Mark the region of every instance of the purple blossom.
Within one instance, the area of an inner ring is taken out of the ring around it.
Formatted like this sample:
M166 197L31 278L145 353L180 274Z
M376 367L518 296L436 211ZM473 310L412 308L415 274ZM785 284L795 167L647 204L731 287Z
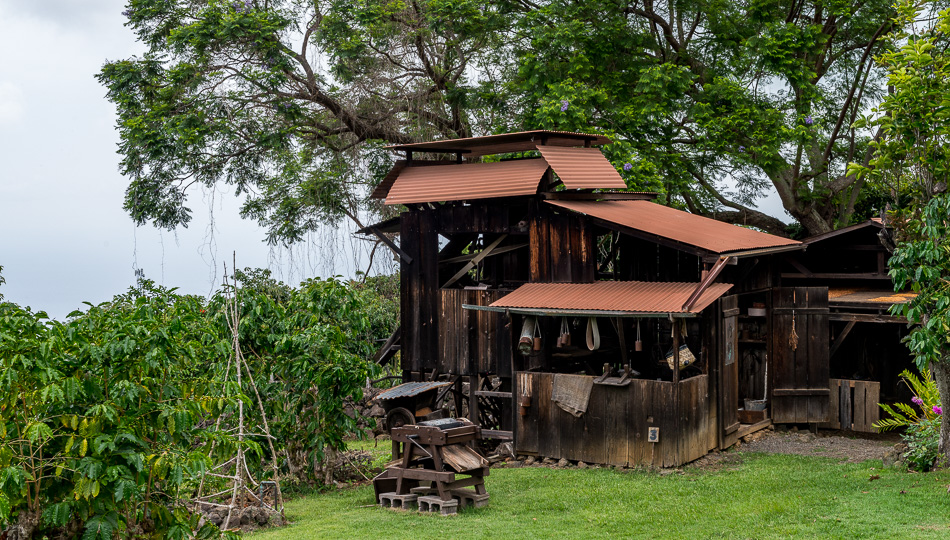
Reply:
M740 145L738 148L738 151L741 152L745 152L745 147Z
M250 12L253 8L253 4L252 0L234 0L232 3L232 7L236 12L241 13L246 13Z
M134 12L130 9L127 9L122 12L122 15L126 17L127 18L131 18L133 13Z
M913 403L919 406L922 406L923 404L923 400L920 398L916 396L914 396L911 400Z
M804 120L805 124L808 125L812 125L814 121L812 117L810 116L806 116Z
M630 171L633 167L631 163L628 162L623 165L623 170L626 171Z
M564 112L568 110L569 105L569 101L567 100L561 100L561 109L560 107L561 112Z
M942 408L939 406L933 406L933 412L939 415L943 414L942 413Z

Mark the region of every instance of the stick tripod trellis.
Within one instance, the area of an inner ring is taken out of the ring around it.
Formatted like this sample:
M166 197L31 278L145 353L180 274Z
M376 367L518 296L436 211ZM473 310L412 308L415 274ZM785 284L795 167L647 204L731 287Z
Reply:
M262 401L250 369L241 351L239 336L240 310L236 293L237 283L235 275L233 286L229 282L225 263L224 274L224 282L226 293L225 314L227 322L232 334L232 354L228 361L224 381L224 388L227 389L233 365L236 385L243 395L244 390L242 372L246 373L255 397L262 420L264 435L245 432L244 399L238 398L238 425L226 431L236 431L237 447L235 456L215 466L202 476L195 500L199 508L207 506L229 509L226 518L222 521L221 529L232 528L232 515L235 509L243 509L250 498L259 506L283 513L282 497L278 479L277 457ZM274 480L257 482L251 474L246 463L245 450L245 438L250 436L265 437L272 457L271 465ZM216 493L203 495L205 476L228 479L232 482L231 487ZM265 502L266 497L263 486L269 483L273 485L273 506ZM220 433L223 415L219 415L215 425L215 431ZM227 504L214 501L229 493L231 497ZM219 472L228 469L233 463L233 474L223 474ZM213 454L217 440L213 440L208 454ZM248 485L256 487L260 490L256 494ZM236 256L232 267L236 269Z

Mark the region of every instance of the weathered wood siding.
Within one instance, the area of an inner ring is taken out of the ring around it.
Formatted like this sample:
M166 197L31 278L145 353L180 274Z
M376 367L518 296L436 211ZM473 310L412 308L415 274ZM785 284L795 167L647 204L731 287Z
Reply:
M594 281L596 260L596 247L592 226L581 215L559 214L546 210L533 216L529 224L530 259L529 268L531 282L563 282L586 283Z
M830 379L829 422L821 423L819 427L875 433L879 431L872 425L880 420L880 397L881 383L873 381L841 379Z
M439 325L436 319L439 307L438 237L435 225L437 220L433 212L406 212L401 215L401 249L412 258L411 262L402 261L400 266L401 324L402 333L401 366L404 372L428 370L438 356L439 338Z
M636 379L627 387L594 385L587 412L577 419L551 401L554 373L517 372L517 401L526 398L531 401L524 414L516 415L516 452L524 454L622 466L648 465L662 467L676 466L697 459L716 447L716 427L708 414L709 402L708 375L696 376L681 382L678 386L671 382ZM659 427L659 443L647 443L648 427Z
M815 423L828 421L829 409L829 354L828 289L824 287L791 287L772 289L772 302L770 346L772 402L771 419L776 423ZM793 347L793 335L797 336L797 345Z
M439 372L466 375L472 374L473 367L480 373L495 373L505 377L510 377L511 369L512 343L510 328L503 313L481 311L462 309L463 304L486 306L506 295L510 290L480 290L444 289L440 291L439 331L440 337L438 363Z

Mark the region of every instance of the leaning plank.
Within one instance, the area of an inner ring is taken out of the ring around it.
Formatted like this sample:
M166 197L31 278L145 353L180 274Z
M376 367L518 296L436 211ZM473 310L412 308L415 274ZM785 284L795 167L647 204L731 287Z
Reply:
M444 462L456 471L461 473L483 468L488 466L488 461L470 448L461 444L453 444L442 447L442 457Z

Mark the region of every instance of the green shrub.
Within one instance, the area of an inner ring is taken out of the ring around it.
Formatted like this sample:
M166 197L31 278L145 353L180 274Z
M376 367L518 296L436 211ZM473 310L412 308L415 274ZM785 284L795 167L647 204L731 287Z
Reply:
M6 390L0 403L0 524L15 523L20 537L28 537L40 531L88 539L155 536L182 538L197 535L207 537L221 534L212 524L198 530L197 518L177 503L184 492L210 461L203 447L210 435L200 423L218 412L223 401L215 398L212 374L203 368L217 351L208 347L199 313L200 301L143 282L141 287L82 313L74 312L66 323L49 321L44 313L33 313L11 304L0 304L0 384Z
M908 450L904 455L910 468L920 471L929 471L936 465L939 456L938 445L942 419L942 413L938 388L929 370L923 369L919 377L908 370L901 372L901 378L915 394L911 403L880 404L881 408L889 414L889 418L882 419L873 425L881 432L899 428L904 428L903 439L908 446Z

